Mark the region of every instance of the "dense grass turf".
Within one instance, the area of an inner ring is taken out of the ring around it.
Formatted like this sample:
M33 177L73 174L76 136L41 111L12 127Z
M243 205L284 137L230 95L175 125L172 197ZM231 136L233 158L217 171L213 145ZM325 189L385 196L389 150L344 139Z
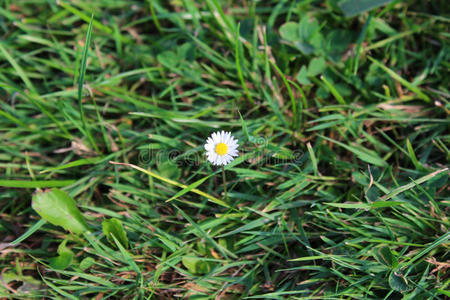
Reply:
M0 5L0 153L1 273L0 298L114 299L175 299L301 298L306 299L444 299L449 296L449 191L447 187L449 150L449 1L304 1L243 1L195 0L108 1L3 0ZM240 143L240 157L226 167L228 197L224 196L221 171L206 161L203 146L208 135L217 130L231 131ZM44 209L47 188L55 188L53 202ZM69 206L59 211L59 203L70 203L72 196L82 214Z

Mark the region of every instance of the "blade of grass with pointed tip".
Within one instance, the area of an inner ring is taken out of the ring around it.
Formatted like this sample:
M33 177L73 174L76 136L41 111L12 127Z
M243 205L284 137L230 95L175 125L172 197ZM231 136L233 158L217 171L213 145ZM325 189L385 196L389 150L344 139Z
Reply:
M94 15L92 14L86 36L86 38L79 70L78 89L78 101L79 111L82 123L88 139L90 143L97 153L100 152L98 147L93 137L87 124L86 119L84 113L82 100L83 90L84 81L87 67L87 60L89 48L90 43L92 34L92 24Z
M34 86L22 68L17 62L8 52L4 47L2 43L0 43L0 51L8 62L10 63L13 68L14 68L18 75L22 80L25 84L26 87L32 92L36 94L38 94Z
M68 168L86 165L91 164L95 164L102 160L104 158L102 157L95 157L93 158L89 158L76 160L60 166L43 170L39 173L42 173L40 174L52 171L61 170Z
M395 72L378 61L369 56L367 58L384 71L394 79L400 83L411 91L415 93L418 97L427 102L431 101L429 97L425 94L417 87L412 84L403 78Z
M62 187L70 185L76 182L76 180L37 180L33 181L29 180L0 180L0 185L1 187L24 188L43 188L58 187Z
M191 191L201 184L213 175L215 174L211 174L189 185L170 198L171 199L166 200L166 202L169 202L174 200Z
M250 140L250 136L248 132L248 129L240 111L238 109L238 113L240 117L240 120L243 133L247 139L248 140Z
M411 143L409 139L407 137L406 142L406 144L410 159L416 168L416 169L421 171L425 171L427 170L418 160L416 156L413 148Z
M418 259L422 257L424 255L429 252L436 247L440 245L445 243L450 240L450 232L448 232L443 235L437 239L427 247L421 251L412 258L407 261L399 266L399 269L403 269L412 264Z
M14 246L20 243L26 239L30 236L35 232L41 228L46 222L47 221L42 218L32 226L23 234L18 238L9 244L12 246Z
M340 146L355 154L357 157L366 162L373 164L377 166L383 167L387 166L387 165L386 161L379 157L375 152L371 152L369 153L367 152L352 146L350 146L335 140L321 135L319 135L319 136Z
M2 116L10 120L14 123L15 123L20 126L28 130L30 130L30 128L24 123L20 120L16 118L10 114L5 111L1 110L0 111L0 116Z
M144 169L132 164L116 162L110 161L111 164L128 166L129 167L133 168L153 177L165 182L179 187L184 189L189 187L185 185L173 180L164 177L147 170ZM225 207L230 208L230 206L223 201L213 196L206 193L195 188L193 188L188 191L193 192L206 198L212 202Z
M173 205L183 216L198 232L201 235L217 249L224 257L228 259L228 255L229 256L235 259L238 257L233 253L231 252L227 249L219 245L214 239L210 237L208 233L206 232L197 224L181 209L177 206L173 204Z
M352 61L353 67L353 74L356 75L358 70L359 62L359 57L361 53L362 44L366 36L367 29L370 25L372 20L372 14L370 14L369 17L364 26L363 29L360 34L357 42L357 46L355 56Z
M240 40L239 42L240 34L239 35L240 28L240 24L237 25L236 35L235 56L235 62L238 75L240 81L245 93L247 96L249 101L254 105L255 103L253 99L245 82L242 71L240 60L240 50L239 52L240 44Z
M313 167L314 175L317 176L318 176L318 172L317 161L315 154L310 142L307 143L307 148L311 159L311 163Z
M416 180L415 181L399 187L393 190L386 195L382 196L381 199L384 200L388 200L394 197L399 194L404 192L414 187L418 184L421 184L431 179L437 175L448 170L448 168L444 168L444 169L439 170L422 177Z
M325 77L326 76L321 76L320 78L325 84L329 90L336 99L340 104L344 105L347 103L337 90Z
M112 29L104 25L98 21L97 20L93 20L93 14L90 19L89 16L85 14L76 8L71 6L65 2L61 1L59 5L68 11L72 13L84 21L92 23L95 28L104 32L109 35L113 33Z
M275 63L271 60L268 60L271 64L277 71L286 87L289 96L291 101L291 105L293 118L292 123L292 127L294 130L298 128L298 121L297 104L291 88L289 82L286 78L285 76Z

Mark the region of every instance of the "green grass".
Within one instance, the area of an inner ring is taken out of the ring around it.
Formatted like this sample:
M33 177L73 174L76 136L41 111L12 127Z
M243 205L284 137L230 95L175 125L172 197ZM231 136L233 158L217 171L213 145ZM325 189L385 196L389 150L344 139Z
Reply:
M15 299L45 298L68 299L448 299L448 269L450 232L448 179L450 91L449 11L447 1L354 1L222 1L218 0L140 1L90 1L6 0L0 3L0 270L0 298ZM70 194L90 228L79 236L43 218L32 208L32 197L49 188L58 188ZM210 133L219 130L231 131L239 141L240 157L226 167L228 201L223 192L221 169L207 163L203 146Z

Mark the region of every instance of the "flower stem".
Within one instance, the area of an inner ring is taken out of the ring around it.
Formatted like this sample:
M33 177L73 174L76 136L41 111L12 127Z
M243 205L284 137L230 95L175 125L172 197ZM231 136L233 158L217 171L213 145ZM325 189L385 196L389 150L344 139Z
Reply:
M222 164L222 175L223 179L224 193L224 197L227 202L228 202L227 188L227 184L226 179L224 166Z

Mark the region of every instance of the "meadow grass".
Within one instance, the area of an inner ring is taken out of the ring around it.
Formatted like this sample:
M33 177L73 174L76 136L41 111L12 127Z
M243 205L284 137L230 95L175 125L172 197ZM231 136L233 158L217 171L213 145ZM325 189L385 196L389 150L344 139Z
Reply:
M448 187L449 133L449 13L447 1L233 1L203 0L97 1L3 0L0 5L0 171L0 297L12 299L46 298L76 299L444 299L449 297L449 198ZM37 198L48 188L61 189L74 199L89 229L76 234L37 214ZM224 197L221 170L207 162L203 147L207 137L216 130L228 130L240 141L240 156L226 167L228 197Z

